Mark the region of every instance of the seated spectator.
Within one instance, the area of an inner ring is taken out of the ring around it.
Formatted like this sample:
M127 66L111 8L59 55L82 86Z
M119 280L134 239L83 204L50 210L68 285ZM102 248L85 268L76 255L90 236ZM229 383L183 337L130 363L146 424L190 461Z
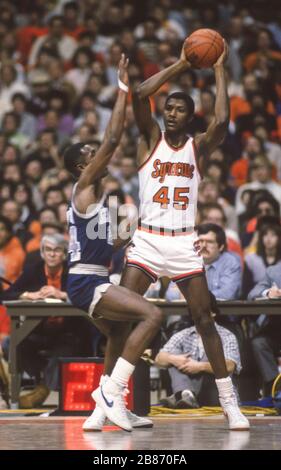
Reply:
M63 9L63 13L64 31L66 34L72 37L77 40L80 34L85 30L84 26L80 24L79 17L80 15L79 6L78 2L74 1L66 1L68 2L64 2ZM59 6L62 8L62 5Z
M8 219L12 225L12 229L14 234L20 241L23 247L25 247L26 243L32 238L32 234L28 230L23 221L22 222L23 209L19 203L15 200L11 199L8 199L2 203L1 211L2 215Z
M226 236L227 244L227 248L229 252L233 252L243 258L243 254L238 234L236 231L226 227L226 216L222 207L219 203L211 203L205 204L200 207L200 214L201 212L200 223L208 223L215 224L223 228L225 232Z
M265 154L265 149L263 143L259 137L255 136L250 136L245 139L244 148L243 148L241 157L232 164L230 171L231 176L233 184L236 188L247 182L249 170L249 164L256 156Z
M200 249L205 265L208 288L217 299L225 300L238 299L240 294L242 273L241 262L237 256L227 251L226 244L226 236L224 230L216 224L207 223L197 226L197 230L199 241Z
M275 115L270 113L266 111L266 102L265 98L262 93L257 92L253 93L250 99L250 103L252 111L246 114L243 114L238 117L236 121L236 130L237 136L241 139L250 135L254 134L255 127L258 125L264 125L269 131L270 136L275 138L277 131L277 123Z
M62 190L60 186L56 186L54 185L55 186L50 186L46 191L44 195L44 201L46 206L53 208L57 208L57 207L60 203L65 202L65 198Z
M252 216L246 225L244 232L242 235L242 243L245 248L244 254L255 253L257 249L258 235L259 231L263 225L273 224L274 225L280 225L281 220L280 217L280 207L277 201L271 195L266 192L262 192L256 195L253 200L253 209Z
M255 323L255 329L252 333L252 337L251 342L256 363L263 382L263 394L266 396L270 395L273 383L278 374L277 356L279 353L281 345L281 316L272 316L260 315ZM268 267L264 277L250 292L248 296L248 300L254 300L261 297L265 299L281 299L281 262L278 262L276 265Z
M265 277L266 269L269 266L274 265L281 260L281 227L278 225L264 224L258 232L258 236L257 249L256 253L250 253L245 256L245 260L242 285L242 297L247 298L248 293L253 289L254 285L261 281Z
M44 171L55 167L59 163L58 158L57 136L54 130L46 128L40 133L36 142L36 147L33 152L28 155L28 161L36 159L40 161L42 165Z
M41 253L40 249L42 237L46 235L50 235L59 234L63 235L63 226L57 221L50 222L46 222L42 223L40 232L33 238L27 243L26 248L27 255L25 260L24 269L27 269L28 265L31 268L33 264L40 261L41 257ZM46 208L45 211L46 213Z
M28 62L30 67L34 67L37 61L40 50L43 46L49 44L56 45L60 56L64 62L70 61L77 47L77 43L75 39L65 34L64 33L64 21L62 16L57 15L50 18L48 26L49 28L48 34L42 36L36 39L32 46L29 56Z
M20 397L20 408L31 408L42 404L51 390L56 390L58 386L58 356L83 355L83 352L89 354L87 347L87 331L80 319L59 317L51 317L41 322L25 340L20 344L20 353L22 369L35 378L36 386L34 390L26 395ZM41 300L52 297L59 300L66 301L67 297L66 291L67 269L66 265L67 243L62 235L56 234L43 237L41 244L41 252L42 260L31 269L26 269L15 283L5 292L1 296L1 300L13 300L17 299L28 300ZM77 328L81 333L80 340L77 336ZM41 353L48 350L48 355ZM87 330L89 326L87 322Z
M15 162L9 162L11 163L6 163L2 165L2 176L3 182L12 183L17 183L21 181L22 181L22 171L21 166L19 163Z
M270 141L267 126L258 125L255 129L255 136L261 139L264 148L267 156L276 172L276 179L279 180L281 179L281 146L275 142Z
M268 159L262 156L257 156L251 163L249 169L250 174L249 175L250 182L242 185L238 189L236 195L236 210L239 215L244 212L246 208L242 200L242 194L246 189L255 190L263 189L268 191L277 201L281 205L281 186L277 182L273 181L271 176L272 172L271 164Z
M17 147L23 151L27 149L31 142L29 137L24 134L20 131L21 118L16 112L12 111L5 113L1 125L3 131L7 137L9 143Z
M13 64L9 63L3 63L0 70L1 91L0 92L0 119L7 112L11 111L12 105L12 98L15 93L22 93L27 96L29 95L29 90L27 86L18 79L16 68Z
M119 179L123 192L131 197L137 207L139 204L139 194L138 196L139 187L138 178L136 174L136 166L135 159L128 157L124 156L121 161L120 169L121 173Z
M36 119L31 113L27 112L27 103L28 101L26 96L22 93L15 93L12 97L13 110L20 118L20 122L19 133L24 135L28 137L31 142L36 138Z
M263 28L258 31L256 41L257 48L256 52L251 53L246 56L244 60L244 66L247 71L248 72L252 71L256 66L260 58L267 58L265 59L273 64L276 64L276 68L281 61L281 52L273 49L273 45L272 36L268 29Z
M32 222L36 219L37 216L33 201L33 196L32 191L29 185L23 180L16 185L12 185L11 199L14 199L21 207L21 221L24 225L27 230Z
M85 89L86 85L91 73L91 64L93 60L94 55L90 48L84 47L80 47L76 50L72 60L73 67L66 73L65 78L66 81L71 83L76 91L77 95L80 95Z
M222 195L219 186L216 182L211 179L205 177L201 183L200 182L198 199L199 201L198 207L200 213L200 208L205 206L203 204L215 203L219 203L223 210L225 214L226 220L226 226L235 232L238 230L238 221L234 206Z
M205 167L205 171L206 177L217 183L220 191L220 194L232 204L235 198L235 192L233 188L228 184L228 171L227 167L224 162L222 162L215 160L209 160Z
M194 326L181 331L172 336L160 351L156 357L155 362L160 367L168 367L172 385L172 395L160 401L162 405L172 408L197 408L201 406L219 406L219 401L212 368L207 358L201 338ZM229 374L239 374L241 367L239 350L237 341L234 335L226 329L216 324L216 328L221 338L225 356L227 369Z
M262 217L267 216L271 216L279 218L280 214L280 208L278 203L274 197L266 190L262 189L258 190L246 189L241 195L241 200L245 207L245 211L240 214L239 219L239 231L242 242L242 246L247 246L251 240L253 233L256 229L258 224L258 220Z
M0 215L0 274L6 279L11 282L15 282L21 273L25 257L24 251L18 238L13 235L13 231L11 222L4 216ZM7 290L8 285L3 283L2 288Z

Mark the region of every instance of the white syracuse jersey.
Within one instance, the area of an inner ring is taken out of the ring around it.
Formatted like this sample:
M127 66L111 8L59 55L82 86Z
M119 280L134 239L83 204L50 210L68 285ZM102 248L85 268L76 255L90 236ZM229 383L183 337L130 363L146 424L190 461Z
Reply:
M159 141L151 155L143 164L139 170L140 194L140 216L141 224L140 229L145 230L149 228L149 232L153 234L153 228L157 229L174 230L193 231L195 223L197 208L198 187L201 179L196 160L196 151L193 138L188 138L187 142L181 147L177 149L170 146L165 139L165 133L163 132L160 137Z

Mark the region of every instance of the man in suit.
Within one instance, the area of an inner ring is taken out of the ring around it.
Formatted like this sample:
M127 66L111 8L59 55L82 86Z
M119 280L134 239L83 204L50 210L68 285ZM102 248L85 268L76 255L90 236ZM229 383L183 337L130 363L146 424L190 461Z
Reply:
M271 316L260 315L256 321L257 327L256 331L251 341L255 359L263 381L264 391L264 395L266 396L270 395L273 383L279 372L276 358L279 353L281 346L281 320L280 316ZM267 268L264 279L257 284L250 292L248 296L249 301L261 297L271 299L281 299L281 262L279 262L275 265Z

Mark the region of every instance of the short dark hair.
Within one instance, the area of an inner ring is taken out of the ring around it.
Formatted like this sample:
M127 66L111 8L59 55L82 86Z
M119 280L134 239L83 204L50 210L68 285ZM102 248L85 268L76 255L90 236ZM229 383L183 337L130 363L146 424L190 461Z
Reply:
M194 102L192 98L187 94L183 92L176 92L169 94L166 100L165 107L170 99L179 99L184 101L185 102L190 116L193 116L195 108Z
M47 222L42 224L42 231L43 231L47 228L53 228L57 230L59 234L60 233L63 234L64 230L63 225L58 222Z
M101 142L97 139L93 139L88 142L72 144L66 148L63 154L64 161L64 165L67 170L76 180L80 175L80 173L77 168L77 165L83 158L81 154L81 149L86 145L95 145L100 146Z
M77 164L81 161L81 150L84 146L86 144L82 143L77 143L72 145L71 145L65 149L63 156L64 160L64 165L68 172L76 178L79 177L79 172L77 168Z
M25 103L29 102L28 101L28 100L25 94L18 92L17 92L12 95L12 103L14 103L14 101L18 99Z
M257 194L255 198L254 199L253 204L254 214L258 216L258 207L261 203L266 202L271 205L275 215L279 217L280 211L280 206L278 202L271 193L267 192L267 193L262 194Z
M207 203L203 204L200 210L202 214L203 215L207 214L205 213L213 209L216 209L220 211L223 217L223 221L225 224L227 220L224 209L223 208L219 203L213 202L214 203L210 202L212 203Z
M221 227L216 224L211 223L207 223L205 224L201 224L196 227L196 228L198 235L204 235L208 233L209 232L214 232L216 236L216 240L219 246L219 247L224 246L223 252L227 250L227 243L226 236L225 232L222 227Z

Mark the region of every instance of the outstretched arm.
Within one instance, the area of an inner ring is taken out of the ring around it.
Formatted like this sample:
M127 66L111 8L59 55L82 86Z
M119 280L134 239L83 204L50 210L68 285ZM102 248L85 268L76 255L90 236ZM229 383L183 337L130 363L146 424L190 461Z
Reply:
M227 58L228 52L228 47L225 41L224 44L224 50L222 54L214 65L214 69L216 82L216 92L215 115L206 132L195 137L195 143L198 150L199 154L207 155L213 151L223 140L226 134L228 128L230 111L229 110L229 100L227 92L227 86L225 74L224 64Z
M133 92L133 103L134 111L138 127L146 142L149 149L154 142L156 143L160 133L159 125L153 120L150 106L149 97L157 91L164 83L178 75L187 69L191 66L185 57L184 51L183 49L179 60L172 65L154 75L141 84L137 86Z
M126 107L127 96L127 92L120 88L119 87L118 95L111 117L106 129L104 138L102 143L96 154L81 174L78 183L78 189L81 190L95 183L95 181L101 177L115 150L119 143L123 131ZM123 53L119 64L118 75L122 83L127 87L129 83L127 68L128 66L128 58L127 60Z

